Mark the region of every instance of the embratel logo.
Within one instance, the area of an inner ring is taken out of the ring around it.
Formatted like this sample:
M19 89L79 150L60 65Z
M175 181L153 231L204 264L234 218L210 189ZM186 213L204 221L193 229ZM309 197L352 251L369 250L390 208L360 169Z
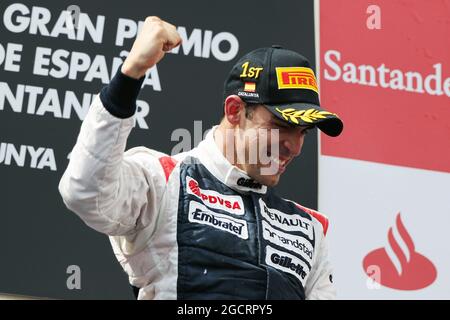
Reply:
M277 67L276 71L279 89L307 89L312 90L318 93L318 90L315 76L313 70L309 68L303 67Z
M189 205L189 214L188 218L190 222L210 226L217 229L233 234L244 240L248 239L248 230L246 221L212 211L203 205L195 201L191 201Z
M396 219L396 227L399 237L394 237L394 233L392 228L389 229L388 236L389 247L385 248L379 248L369 253L363 260L363 267L368 276L380 284L390 288L402 290L416 290L424 288L432 284L435 280L437 276L437 270L431 261L419 253L415 251L415 245L410 235L403 224L399 212ZM375 276L368 270L374 270L374 265L380 274Z

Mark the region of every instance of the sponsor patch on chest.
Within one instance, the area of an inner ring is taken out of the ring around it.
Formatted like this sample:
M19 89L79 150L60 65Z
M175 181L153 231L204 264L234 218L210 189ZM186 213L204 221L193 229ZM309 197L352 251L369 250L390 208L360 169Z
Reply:
M270 242L302 256L311 266L314 250L312 245L309 241L302 237L286 233L275 229L269 225L266 221L262 221L263 233L263 237Z
M243 215L245 214L243 201L241 197L236 195L225 195L213 190L207 190L200 188L199 184L195 179L190 177L186 177L186 186L188 194L194 195L201 199L204 204L212 208L220 209L237 215Z
M209 226L232 234L244 240L248 239L248 234L247 221L239 219L223 214L218 213L213 211L209 209L204 205L195 201L190 201L189 206L189 213L188 220L192 223L196 223Z
M266 221L271 225L286 231L299 231L305 234L310 240L314 240L314 230L312 224L310 220L301 216L298 214L287 214L280 211L272 208L268 208L265 202L261 199L259 200L260 210L261 214Z
M295 276L302 284L304 287L309 271L309 269L305 263L300 259L290 254L276 249L270 246L266 246L266 255L265 260L266 264L273 267L278 270L289 273Z

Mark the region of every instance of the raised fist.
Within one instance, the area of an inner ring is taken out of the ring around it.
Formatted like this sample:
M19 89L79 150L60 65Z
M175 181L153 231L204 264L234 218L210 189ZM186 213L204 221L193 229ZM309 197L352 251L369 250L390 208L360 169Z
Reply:
M124 62L121 70L124 74L137 79L143 76L147 70L160 61L164 56L166 52L178 46L181 42L181 38L177 31L175 26L154 16L151 16L146 18L143 26L136 39L128 56Z

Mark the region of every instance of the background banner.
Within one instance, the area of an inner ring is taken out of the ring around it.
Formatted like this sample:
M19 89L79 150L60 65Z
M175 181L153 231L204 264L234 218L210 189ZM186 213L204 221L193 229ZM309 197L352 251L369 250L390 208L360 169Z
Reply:
M147 16L156 15L176 26L183 39L183 45L169 54L147 74L137 105L136 126L129 139L128 148L143 145L168 153L175 153L192 148L201 140L204 132L219 121L222 115L222 98L223 82L238 57L256 48L277 44L302 53L315 64L313 0L265 2L262 6L260 1L190 1L158 0L145 2L134 0L119 2L103 1L20 1L2 0L0 7L0 181L0 239L2 254L0 260L0 292L54 298L125 299L133 297L127 278L114 257L107 237L90 229L65 208L57 189L58 182L66 167L81 124L95 95L110 81L130 49L140 25ZM281 195L313 208L317 207L317 136L313 131L306 140L302 156L289 167L278 189Z
M339 298L370 299L450 299L450 252L449 248L450 204L448 200L450 189L450 53L450 1L391 0L367 1L321 0L316 23L320 28L320 83L322 105L340 114L345 124L344 133L337 139L330 139L321 134L319 161L319 209L331 217L330 250L335 270Z

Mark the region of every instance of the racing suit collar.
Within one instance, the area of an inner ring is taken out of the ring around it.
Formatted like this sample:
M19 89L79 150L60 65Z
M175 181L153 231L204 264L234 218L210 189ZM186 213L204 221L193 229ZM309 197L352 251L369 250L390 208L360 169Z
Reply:
M239 192L252 192L265 194L267 190L267 186L260 184L247 175L246 172L231 164L225 157L217 145L214 139L214 133L218 126L214 126L207 134L205 138L198 146L198 151L201 155L202 161L209 171L218 179L229 187Z

